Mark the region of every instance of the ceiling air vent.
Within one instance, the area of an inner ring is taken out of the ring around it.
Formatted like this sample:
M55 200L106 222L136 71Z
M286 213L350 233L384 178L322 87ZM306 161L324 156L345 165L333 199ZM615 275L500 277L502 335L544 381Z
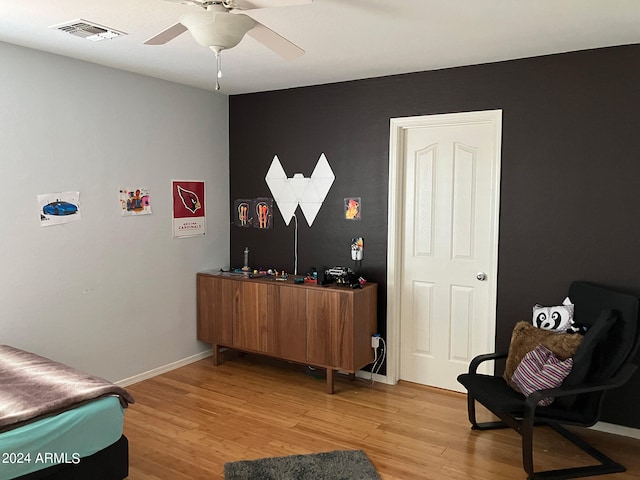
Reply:
M120 36L126 35L126 33L107 27L102 26L82 19L78 19L62 24L49 27L76 36L92 41L98 41L116 38Z

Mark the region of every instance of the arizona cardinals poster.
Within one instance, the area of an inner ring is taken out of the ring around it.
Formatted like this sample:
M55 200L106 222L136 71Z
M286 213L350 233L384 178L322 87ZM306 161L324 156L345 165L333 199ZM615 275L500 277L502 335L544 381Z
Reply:
M206 234L205 198L205 182L201 181L184 181L172 180L172 186L173 208L173 236L176 238L201 236Z

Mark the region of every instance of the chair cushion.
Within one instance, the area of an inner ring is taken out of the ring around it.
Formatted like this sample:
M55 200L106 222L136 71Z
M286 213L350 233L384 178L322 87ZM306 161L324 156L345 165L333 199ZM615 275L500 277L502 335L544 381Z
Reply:
M520 392L527 396L536 391L559 387L570 372L573 364L572 357L562 361L555 357L551 351L543 345L539 344L533 351L526 353L512 376L512 381ZM537 405L544 406L550 405L554 401L554 397L548 397L540 400Z
M566 360L574 355L578 347L583 340L583 336L579 334L557 333L537 328L525 321L521 321L516 324L513 331L504 373L502 378L513 388L517 388L512 380L512 376L525 354L534 350L537 346L541 344L551 351L555 357L562 361Z

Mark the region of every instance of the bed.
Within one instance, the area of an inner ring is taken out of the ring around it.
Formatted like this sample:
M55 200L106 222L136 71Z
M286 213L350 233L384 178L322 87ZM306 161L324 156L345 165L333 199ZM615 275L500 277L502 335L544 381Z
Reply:
M124 408L135 401L125 389L103 379L29 352L5 345L0 345L0 480L45 480L122 480L128 476L128 442L123 433Z

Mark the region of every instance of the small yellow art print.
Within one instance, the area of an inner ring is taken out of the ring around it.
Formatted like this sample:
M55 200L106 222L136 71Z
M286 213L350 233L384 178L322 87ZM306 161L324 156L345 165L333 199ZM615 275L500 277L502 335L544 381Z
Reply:
M345 220L361 220L361 197L349 197L344 199L344 204Z

